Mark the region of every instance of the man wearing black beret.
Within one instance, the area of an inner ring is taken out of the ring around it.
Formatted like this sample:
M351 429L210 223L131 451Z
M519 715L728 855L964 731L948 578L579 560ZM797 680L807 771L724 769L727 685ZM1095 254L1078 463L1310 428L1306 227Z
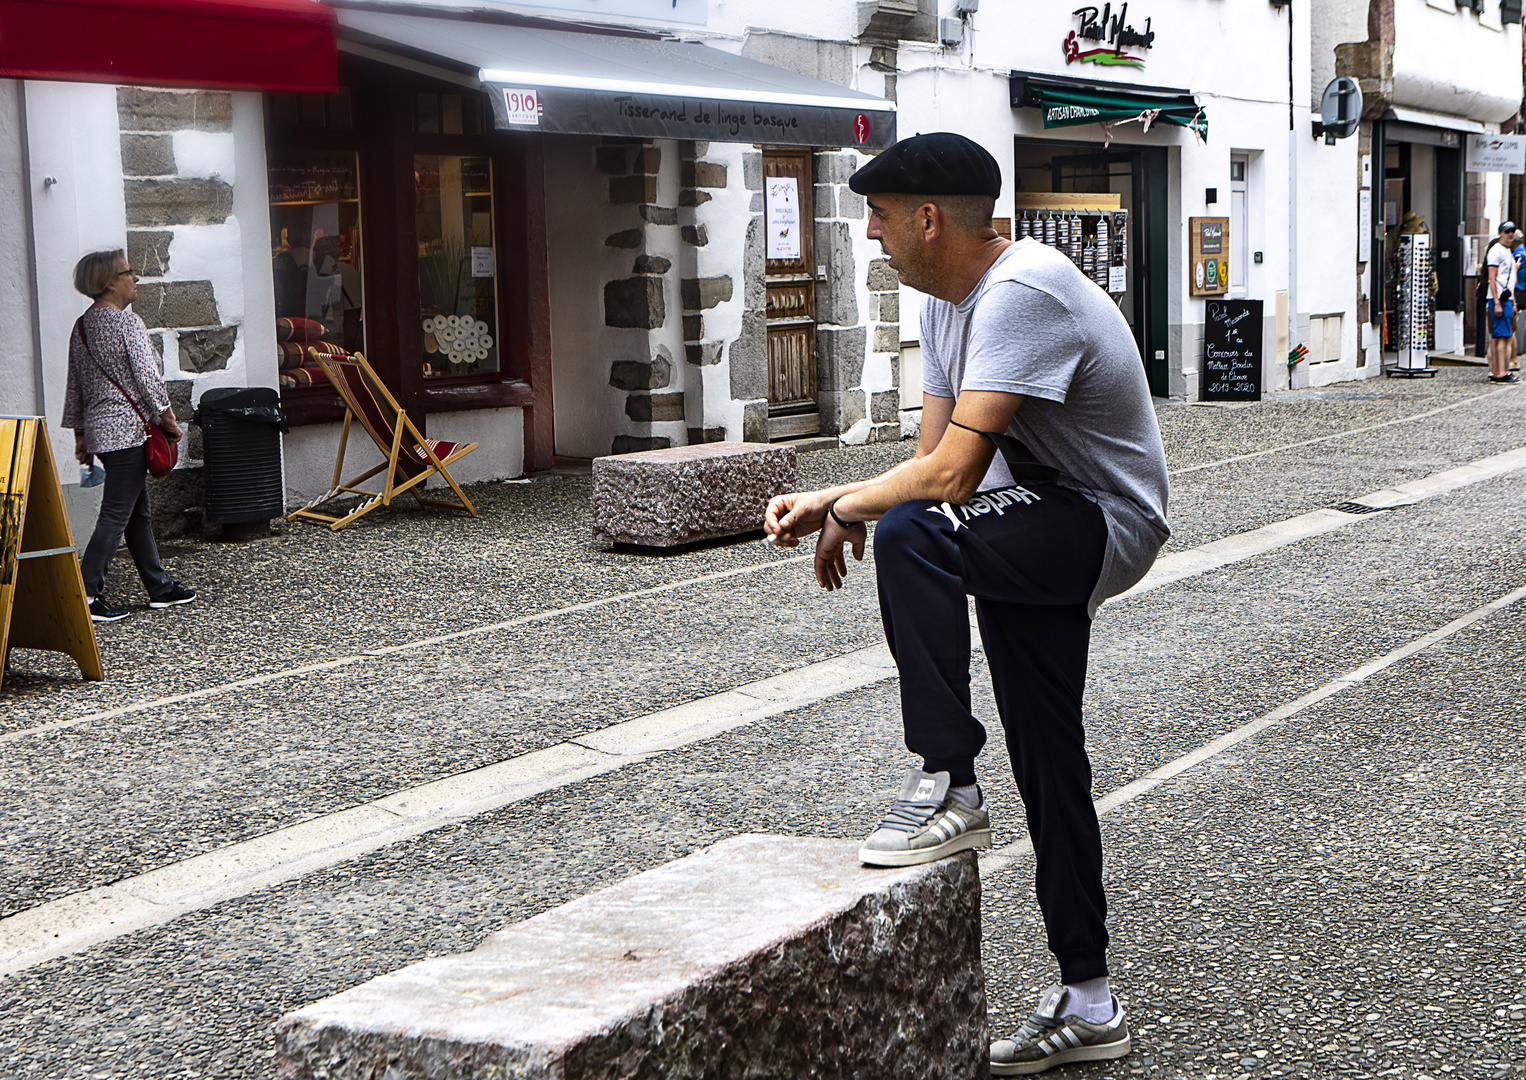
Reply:
M987 733L971 712L969 627L965 596L974 595L982 640L1036 859L1036 889L1060 977L1019 1032L991 1045L992 1075L1026 1075L1067 1062L1122 1057L1131 1043L1122 1008L1108 986L1101 838L1092 795L1081 708L1091 621L1100 603L1142 579L1168 535L1165 458L1143 368L1130 328L1110 298L1060 253L1031 239L1012 244L990 227L1001 180L998 164L981 146L957 134L935 133L902 140L859 169L849 186L868 198L868 237L878 239L902 283L929 294L921 315L924 408L916 457L871 480L773 499L764 527L787 546L818 530L815 577L828 591L843 586L846 544L862 559L867 521L876 520L875 551L883 623L899 671L906 746L923 759L859 854L871 866L907 866L990 845L990 825L974 767Z

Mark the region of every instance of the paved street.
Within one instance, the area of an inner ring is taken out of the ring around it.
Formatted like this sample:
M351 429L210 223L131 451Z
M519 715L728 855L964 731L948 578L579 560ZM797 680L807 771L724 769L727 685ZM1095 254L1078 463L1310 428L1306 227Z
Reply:
M195 606L150 614L123 559L106 594L139 610L99 631L108 681L82 685L63 657L16 652L0 701L0 1075L7 1077L273 1077L271 1022L285 1011L423 957L471 948L490 931L742 831L858 838L882 813L910 760L900 740L894 669L872 666L880 636L871 557L836 595L821 594L799 554L750 541L658 557L606 550L589 541L587 477L553 476L474 488L481 519L382 511L336 536L303 526L245 545L192 544L171 553L171 571L202 590ZM1434 381L1378 380L1278 395L1242 408L1158 403L1173 478L1171 564L1186 567L1210 543L1225 564L1109 603L1097 621L1086 706L1108 861L1115 982L1137 1033L1131 1058L1049 1075L1181 1077L1526 1077L1526 767L1518 675L1526 661L1526 599L1496 603L1526 585L1526 458L1438 476L1526 446L1526 392L1485 383L1478 368L1445 368ZM982 766L999 848L984 863L985 960L995 1028L1014 1028L1055 973L1043 946L1017 801L982 671L975 682L993 733ZM815 486L884 468L912 451L907 442L802 455L801 484ZM1401 484L1414 489L1380 513L1302 517ZM428 805L388 834L366 833L367 803ZM298 873L282 871L265 838L278 829L305 853ZM1326 530L1288 543L1274 527L1297 518ZM41 927L81 935L79 949L51 946ZM669 724L660 746L629 733ZM846 676L826 660L867 657Z

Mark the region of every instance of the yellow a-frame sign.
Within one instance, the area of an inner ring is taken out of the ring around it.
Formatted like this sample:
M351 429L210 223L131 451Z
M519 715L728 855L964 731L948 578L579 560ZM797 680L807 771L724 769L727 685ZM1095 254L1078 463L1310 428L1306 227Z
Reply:
M45 423L42 417L0 417L0 562L0 681L12 646L61 652L75 659L85 679L102 680L103 671L65 505Z

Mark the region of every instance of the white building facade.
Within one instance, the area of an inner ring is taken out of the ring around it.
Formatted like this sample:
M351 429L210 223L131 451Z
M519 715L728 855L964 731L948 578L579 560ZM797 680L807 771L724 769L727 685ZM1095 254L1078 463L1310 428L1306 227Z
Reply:
M1101 238L1092 213L1074 247L1130 319L1155 394L1195 399L1202 393L1209 304L1261 302L1251 349L1263 390L1381 374L1392 287L1385 274L1407 212L1425 220L1438 245L1434 349L1460 351L1467 333L1466 235L1487 232L1504 217L1501 174L1464 171L1465 136L1500 131L1522 99L1519 16L1489 0L1481 13L1440 0L1379 0L1332 4L1167 0L1077 6L934 0L337 0L340 92L329 95L116 87L52 82L0 83L0 209L25 226L0 235L10 302L0 306L0 329L13 344L4 381L7 410L60 417L68 328L87 301L72 292L68 272L83 251L123 245L144 277L137 307L160 345L176 405L186 414L213 386L275 386L294 426L283 447L289 505L328 488L343 409L304 359L307 347L363 352L430 437L479 443L453 471L462 481L511 476L574 458L696 442L836 435L855 442L901 438L903 412L920 404L916 295L900 287L865 232L865 206L846 181L876 148L917 131L957 130L987 147L1002 167L1001 229L1023 235L1053 206L1116 207ZM1339 74L1357 78L1367 101L1359 131L1330 145L1312 135L1320 91ZM200 447L193 441L184 467L155 491L166 510L196 505ZM1286 354L1301 342L1310 354L1290 375ZM351 439L351 468L377 459Z

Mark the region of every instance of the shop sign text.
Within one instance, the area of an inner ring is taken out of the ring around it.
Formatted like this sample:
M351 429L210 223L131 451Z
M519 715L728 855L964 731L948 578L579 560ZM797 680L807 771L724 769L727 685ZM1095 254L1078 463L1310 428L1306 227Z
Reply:
M1125 49L1147 50L1153 47L1154 35L1151 18L1146 18L1143 31L1139 30L1128 22L1128 2L1121 3L1115 15L1110 1L1100 8L1089 5L1077 9L1072 13L1080 25L1064 39L1063 48L1067 63L1086 62L1107 66L1128 66L1140 69L1144 63L1144 56L1126 54Z
M1498 172L1510 174L1526 174L1526 136L1519 135L1469 134L1465 156L1465 170L1469 172Z

